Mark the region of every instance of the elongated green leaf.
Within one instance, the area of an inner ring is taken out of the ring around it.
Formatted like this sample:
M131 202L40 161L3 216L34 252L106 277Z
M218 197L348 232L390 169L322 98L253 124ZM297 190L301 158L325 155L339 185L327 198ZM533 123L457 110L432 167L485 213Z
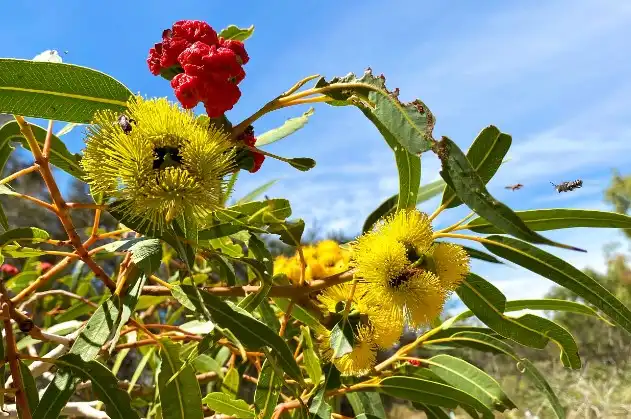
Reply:
M558 209L541 209L515 212L531 230L542 231L569 228L585 227L598 228L610 228L631 229L631 217L623 214L612 212L592 210L568 209L556 208ZM477 218L462 227L479 233L490 234L500 234L504 232L483 218Z
M83 124L71 123L67 123L64 127L55 134L58 137L60 137L67 134L72 131L75 127L82 125Z
M268 131L258 136L255 146L260 147L267 145L282 139L292 134L306 125L310 117L315 112L314 108L310 108L299 117L289 119L281 126Z
M511 261L556 283L574 292L609 316L612 321L631 333L631 311L606 289L595 280L563 260L529 244L512 238L501 236L489 236L484 244L487 249L498 256Z
M501 264L502 264L502 262L493 256L479 250L465 246L461 247L468 253L470 257L492 263Z
M530 300L514 300L505 302L505 312L518 311L526 309L533 310L543 310L568 312L597 317L609 324L612 325L607 319L603 317L594 309L586 305L573 301L558 299L534 299ZM472 311L468 310L459 314L448 321L451 324L456 321L460 321L475 315Z
M106 412L111 419L124 419L139 418L138 413L132 408L130 396L118 386L118 381L111 371L97 361L86 361L77 354L68 353L54 362L60 368L56 377L64 377L64 381L53 381L50 386L58 385L56 392L45 392L36 410L33 414L33 419L50 419L57 418L67 400L56 396L67 394L70 389L69 397L74 391L74 387L81 380L85 381L90 380L97 398L105 404Z
M263 364L259 376L254 398L254 402L261 419L268 419L272 417L275 408L277 404L284 381L274 370L268 360L266 359Z
M204 291L200 291L203 302L199 300L193 287L189 285L181 285L182 289L198 311L202 312L202 304L207 308L216 324L231 331L246 347L256 349L269 346L274 350L282 367L287 374L300 383L304 381L299 368L289 348L283 339L263 323L235 309L217 297Z
M326 388L322 386L316 393L313 398L309 407L309 413L313 414L315 418L316 417L322 419L330 419L332 410L331 406L325 400L325 394Z
M480 320L499 334L523 345L533 347L538 349L542 349L548 344L548 339L538 332L520 324L513 319L504 315L506 300L505 296L494 286L477 275L470 273L466 279L456 291L459 297Z
M533 382L537 388L545 394L553 409L557 417L560 419L566 418L564 408L560 403L556 395L544 377L530 361L524 358L520 358L518 354L506 343L496 338L485 334L473 332L462 332L455 334L450 338L455 341L473 342L477 348L482 345L491 348L493 352L499 352L511 357L516 361L519 369L527 378Z
M303 342L303 355L305 367L311 380L314 385L318 384L322 375L322 371L319 359L315 350L314 347L309 328L301 325L301 331Z
M240 381L240 377L239 373L236 369L232 367L226 373L222 381L221 388L221 392L229 396L234 399L236 399L238 393Z
M223 414L232 417L243 419L254 418L255 414L254 412L244 400L235 399L221 392L214 392L206 395L203 399L204 403L217 413Z
M418 99L410 103L403 103L399 101L397 92L391 92L386 89L384 77L374 77L369 69L359 78L352 73L342 78L335 78L328 82L320 78L315 87L320 88L326 87L330 90L324 93L336 100L332 105L356 105L373 123L378 122L382 129L388 131L388 136L393 138L411 154L418 154L429 150L432 145L432 135L435 119L427 107Z
M483 181L456 144L447 137L443 137L437 148L437 153L442 163L441 175L447 184L454 190L458 197L474 211L505 232L514 236L530 242L548 245L580 251L585 251L575 247L554 242L531 230L509 207L492 197L487 190Z
M454 408L459 405L468 406L472 407L483 414L483 418L493 418L492 412L482 404L479 400L467 393L454 387L425 379L397 376L392 376L382 380L378 388L382 392L391 396L436 406Z
M447 383L457 388L466 392L480 401L488 408L502 412L508 409L513 409L517 407L503 391L501 387L497 381L480 369L459 358L444 354L440 354L430 358L427 362L431 371Z
M76 355L80 361L86 363L92 361L99 353L103 345L110 339L115 343L118 339L121 330L135 309L142 287L146 281L146 276L134 268L128 279L130 283L126 294L121 298L115 294L106 300L94 313L71 347L68 355ZM37 407L41 412L42 416L34 416L34 418L50 419L58 417L61 410L73 394L78 383L77 376L67 371L59 371L42 396L42 402L46 401L47 408ZM109 350L113 350L113 344Z
M543 334L555 342L561 351L560 358L565 367L576 369L580 369L581 365L581 361L579 355L577 345L571 333L561 326L550 320L530 314L526 314L516 319L520 324L536 330Z
M190 365L184 365L184 363L180 358L180 349L182 345L172 342L167 337L160 339L160 357L162 361L160 371L158 375L158 384L163 418L168 419L199 419L204 417L202 409L202 400L200 388L193 369ZM170 379L175 376L173 380Z
M7 231L0 235L0 247L10 242L18 240L30 241L35 243L47 240L50 237L47 231L34 227L22 227Z
M83 123L90 123L95 112L101 109L109 109L122 112L126 109L126 101L133 95L125 86L110 76L94 70L76 65L3 58L0 62L0 112L40 118Z
M237 205L246 203L251 202L262 194L266 191L278 181L278 179L273 179L256 188L243 197L239 199L236 203Z
M249 38L253 34L254 30L254 24L247 28L240 28L234 25L230 25L219 32L218 36L220 36L226 39L230 39L240 41L244 41Z
M380 394L376 392L355 392L353 393L347 393L346 397L351 405L356 416L363 414L366 414L376 418L386 419L386 415L381 398Z
M36 384L31 372L24 362L18 359L19 366L19 370L26 395L27 402L29 407L31 414L35 411L39 403L39 396Z
M483 129L478 135L469 149L466 156L467 159L485 185L490 181L492 177L497 171L502 163L504 157L510 148L512 141L511 136L500 132L498 128L492 125ZM447 208L454 208L462 204L462 202L451 188L447 186L443 195L442 204L447 206Z
M413 403L413 406L420 410L424 411L428 419L450 419L450 416L446 413L439 407L418 403Z
M78 179L83 179L85 174L80 164L81 156L78 154L74 154L69 151L63 141L53 134L51 138L50 163L72 176ZM0 128L0 148L5 147L10 147L10 142L19 142L26 150L30 150L28 143L20 130L19 124L15 121L11 121ZM47 131L43 128L34 124L30 124L31 129L40 147L44 146ZM0 86L0 99L2 96L2 91ZM0 58L0 68L2 65Z

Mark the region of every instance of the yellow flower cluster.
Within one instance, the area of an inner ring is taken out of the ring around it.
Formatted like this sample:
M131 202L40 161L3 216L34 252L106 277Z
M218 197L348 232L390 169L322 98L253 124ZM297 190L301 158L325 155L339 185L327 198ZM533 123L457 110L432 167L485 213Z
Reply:
M350 251L342 249L338 243L332 240L326 240L313 245L305 246L301 248L306 263L305 276L306 281L323 278L339 273L343 272L348 269L350 258ZM302 267L299 252L291 257L279 256L275 259L274 266L274 274L284 273L293 283L300 283Z
M350 264L355 269L356 287L353 293L353 284L343 284L326 289L318 298L324 311L350 322L353 329L353 350L338 357L331 346L331 332L323 327L315 331L319 336L319 348L323 359L331 361L343 375L361 376L366 374L374 367L377 350L390 348L401 336L406 320L413 328L426 325L439 315L449 294L459 286L469 272L469 256L462 247L454 244L434 241L431 223L426 214L413 209L398 212L386 218L353 243Z

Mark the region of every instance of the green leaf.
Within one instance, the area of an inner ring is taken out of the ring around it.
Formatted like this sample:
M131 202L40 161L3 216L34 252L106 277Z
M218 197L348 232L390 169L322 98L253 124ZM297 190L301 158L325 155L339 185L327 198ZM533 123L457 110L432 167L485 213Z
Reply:
M53 134L51 138L50 163L72 176L78 179L83 179L85 174L80 164L81 159L81 155L71 153L67 148L63 141ZM19 142L25 150L31 150L26 139L21 132L17 121L11 121L0 128L0 148L5 147L11 147L8 141L15 142ZM29 123L32 131L40 147L44 146L47 130L35 124ZM0 99L2 96L2 91L0 86ZM0 68L2 66L0 58Z
M43 250L25 247L13 245L6 245L0 248L2 254L15 258L28 258L36 256L41 256L47 254Z
M39 396L36 384L31 372L26 364L22 360L18 360L19 366L19 370L26 395L27 402L29 407L31 414L35 411L39 403ZM4 376L1 378L4 379Z
M398 194L396 194L386 200L366 218L362 230L363 233L369 231L376 222L381 218L389 215L395 211L398 200ZM444 189L446 183L441 179L422 186L419 189L416 202L417 205L434 197L440 193L440 191Z
M262 194L272 186L279 180L277 179L273 179L256 188L240 199L236 203L237 205L246 203L251 202Z
M314 348L314 347L309 328L301 325L301 330L303 342L303 357L306 370L313 384L317 385L320 381L322 374L322 370L320 365L320 361Z
M249 38L253 34L254 30L254 24L247 28L240 28L235 25L230 25L219 32L218 36L220 36L226 39L230 39L240 41L244 41Z
M316 163L315 159L300 157L302 158L290 158L286 160L292 167L301 171L307 171L315 167Z
M148 275L150 275L157 270L160 266L162 258L162 245L159 239L141 237L139 238L127 239L109 243L103 249L108 252L132 252L131 261L141 269Z
M318 318L308 311L304 309L298 305L294 305L291 314L292 317L310 327L318 327L320 324ZM288 312L290 300L283 298L274 298L273 300L276 305L284 312Z
M185 363L180 359L180 349L182 345L171 342L168 338L160 338L160 357L162 361L160 371L158 375L158 385L162 410L163 419L196 419L203 418L202 402L201 391L192 366L183 364ZM170 379L175 376L173 380Z
M461 390L466 392L480 401L488 408L502 412L508 409L518 408L503 391L500 385L496 380L480 369L459 358L444 354L440 354L433 357L427 361L430 370L448 384Z
M221 392L229 396L230 398L235 399L238 393L240 381L240 376L238 371L232 366L226 373L221 384Z
M6 281L6 287L14 293L18 293L28 287L32 283L39 277L39 273L36 271L23 271L18 274L12 277Z
M450 416L446 413L439 407L427 405L419 403L413 403L414 407L425 412L427 419L450 419Z
M49 234L44 230L34 227L23 227L9 230L2 234L0 234L0 247L10 242L18 240L23 240L30 241L35 243L44 241L50 238Z
M330 335L330 346L333 350L333 359L339 358L346 354L352 352L354 344L354 336L351 324L347 318L343 318L332 328Z
M55 134L58 137L60 137L72 131L75 127L80 126L83 124L73 123L67 123L64 127Z
M258 136L255 145L257 147L261 147L272 143L282 139L292 134L306 125L310 116L315 112L314 108L309 108L302 116L289 119L281 126L268 131Z
M284 382L282 377L277 374L267 358L263 364L259 376L254 398L254 402L258 412L259 412L259 419L270 419L278 402L282 387Z
M376 392L354 392L352 393L347 393L346 396L354 412L357 417L362 414L366 414L375 418L386 419L386 415L381 398L380 394Z
M492 419L494 417L491 411L487 408L478 400L466 392L448 385L424 379L398 376L392 376L382 380L378 388L382 392L391 396L436 406L454 408L459 405L466 406L470 406L482 413L484 418Z
M40 118L82 123L91 123L95 111L107 109L122 113L126 108L126 102L133 95L125 86L110 76L89 68L68 64L4 58L0 60L0 112Z
M316 88L327 88L326 95L336 100L332 105L356 105L374 124L378 123L380 131L387 131L389 137L393 138L411 154L423 153L432 147L432 135L435 119L427 107L418 99L410 103L403 103L398 100L398 92L391 92L386 89L385 78L373 76L369 68L360 79L351 73L342 78L334 78L328 83L322 78L316 83Z
M235 399L220 392L214 392L206 395L203 399L204 403L217 413L226 415L232 417L243 419L251 418L255 418L255 413L244 400Z
M273 263L274 265L273 257L263 241L255 235L251 235L249 239L248 244L249 251L254 255L257 260L263 264L264 268L262 280L267 283L271 284L271 280L273 272Z
M286 221L281 223L270 225L268 232L272 234L278 234L281 241L286 244L292 246L298 246L301 242L302 234L304 233L305 225L304 221L302 219L298 219L294 221Z
M437 153L442 163L441 175L447 184L454 190L458 197L474 211L505 232L514 236L530 242L548 245L585 252L584 250L575 247L554 242L533 231L508 207L491 196L487 190L483 181L456 144L447 137L443 138L437 145Z
M471 258L473 258L489 262L491 263L502 264L502 262L498 259L493 256L479 250L465 246L461 246L468 254Z
M565 209L558 208L556 209L541 209L515 212L526 225L531 229L535 231L542 231L569 228L585 227L598 228L610 228L631 229L631 217L623 214L611 212L593 210ZM485 234L500 234L504 232L483 218L477 218L460 228L466 228L472 231Z
M512 140L511 136L500 132L497 127L492 125L483 129L478 135L469 149L467 153L466 157L469 162L484 184L487 184L500 167L503 159L511 146ZM454 208L462 204L451 187L446 187L441 204L449 208Z
M207 308L216 324L233 332L236 337L248 348L257 349L268 346L272 348L276 354L279 362L286 373L295 380L302 384L304 380L291 351L283 339L266 325L250 316L242 313L242 311L232 307L217 297L204 291L200 291L203 302L199 300L193 286L187 285L181 285L182 289L194 305L198 312L202 312L202 304Z
M631 333L631 311L606 289L595 280L561 259L524 242L512 238L500 236L489 236L483 245L490 251L498 256L517 264L554 282L574 292L609 316L613 322Z
M318 390L313 398L309 407L309 413L312 413L315 417L323 419L330 419L332 411L331 407L325 400L325 392L327 388L323 387Z
M525 358L522 359L508 344L496 338L485 334L473 332L463 332L453 335L451 339L475 343L477 345L484 345L492 348L494 352L499 352L511 357L517 362L518 369L530 380L533 382L538 389L544 393L551 405L557 417L560 419L566 418L564 408L560 403L556 395L544 377L530 361Z
M37 409L33 414L33 419L50 419L57 418L67 400L56 397L59 391L62 395L64 390L71 390L69 397L74 391L74 386L80 380L91 381L93 390L97 399L104 402L107 415L113 419L124 419L139 418L138 413L131 407L131 399L127 392L119 387L117 378L103 365L96 361L86 361L76 354L70 353L59 358L55 363L59 368L57 375L65 377L64 382L57 382L58 392L49 392L50 386L56 385L56 380L52 382L42 397Z
M548 339L536 331L522 325L514 319L504 315L506 300L505 296L494 286L477 275L470 273L466 279L456 291L458 295L461 299L478 318L481 321L499 334L523 345L539 349L543 349L548 344Z
M574 301L558 299L526 299L524 300L518 300L506 301L505 306L504 313L514 311L518 311L526 309L533 310L543 310L568 312L596 317L613 326L607 319L603 317L594 309L586 305ZM465 311L446 321L450 324L456 321L461 321L474 315L473 311Z
M578 351L577 345L571 333L561 326L554 322L545 318L530 314L526 314L516 319L520 324L536 330L543 334L557 344L561 352L560 356L563 366L574 369L581 369L581 362Z

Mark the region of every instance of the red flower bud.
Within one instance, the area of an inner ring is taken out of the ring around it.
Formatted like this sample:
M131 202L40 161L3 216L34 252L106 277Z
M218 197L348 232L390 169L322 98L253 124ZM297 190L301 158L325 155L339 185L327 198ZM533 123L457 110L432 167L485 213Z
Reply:
M226 40L220 36L219 41L219 47L226 48L231 50L238 56L241 66L245 64L249 61L249 57L245 49L243 42L235 40Z
M8 264L2 264L0 267L0 272L1 272L9 276L13 276L19 273L19 269L16 267L12 265Z
M156 75L160 74L160 71L162 67L160 63L162 54L162 43L157 43L154 47L150 49L149 54L147 61L150 70L152 74Z
M211 26L206 22L195 20L182 20L174 23L173 26L173 36L182 38L186 40L190 43L193 43L199 41L212 46L218 42L217 34Z
M210 82L205 85L202 102L203 100L207 114L211 118L219 117L227 111L233 108L234 104L236 104L241 95L239 88L234 84L227 82L220 83Z
M408 362L410 364L414 366L418 366L417 367L421 365L421 362L418 360L413 359L409 359Z
M248 170L252 173L254 173L258 171L261 167L265 159L265 155L258 153L254 152L256 153L253 153L254 164L252 168L253 169Z
M39 267L39 269L43 272L45 272L50 269L53 265L52 263L46 262L40 262Z
M171 81L171 85L174 89L175 94L178 100L182 105L183 108L190 109L196 106L201 101L200 92L203 87L201 79L184 73L179 73Z

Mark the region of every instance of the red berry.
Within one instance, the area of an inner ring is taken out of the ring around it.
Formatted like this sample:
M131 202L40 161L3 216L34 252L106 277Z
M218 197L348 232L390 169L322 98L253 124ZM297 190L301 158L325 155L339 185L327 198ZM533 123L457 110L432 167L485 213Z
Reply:
M199 41L212 46L218 42L217 34L211 26L206 22L195 20L182 20L174 23L173 26L173 36L186 39L189 43L193 43Z
M39 269L43 272L45 272L51 268L54 265L48 262L40 262L39 267Z
M226 40L221 37L219 39L219 45L224 48L230 49L237 55L240 60L240 64L243 65L249 61L249 57L245 49L243 42L235 40Z
M11 276L15 275L19 273L19 269L16 267L12 265L8 264L2 264L0 267L0 272L1 272L9 276Z
M413 359L409 359L408 362L410 364L414 366L418 366L417 367L421 365L421 362L418 360Z
M196 106L200 101L200 88L203 88L201 79L184 73L179 73L171 81L171 85L179 102L181 103L184 109L190 109Z

